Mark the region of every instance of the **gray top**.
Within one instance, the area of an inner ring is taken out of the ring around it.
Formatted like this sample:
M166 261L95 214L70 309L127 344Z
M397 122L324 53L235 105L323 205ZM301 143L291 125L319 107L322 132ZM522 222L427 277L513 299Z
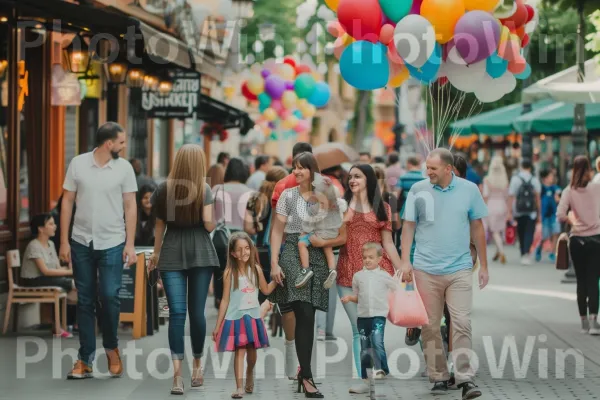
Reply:
M34 259L42 259L48 269L60 269L60 262L53 242L49 241L47 247L43 246L41 242L34 238L28 245L25 251L21 271L21 277L24 278L30 279L39 277L43 275L36 264Z
M159 269L165 271L183 270L198 267L214 267L219 265L218 257L209 233L202 222L196 225L181 226L171 223L167 223L167 227L160 254L158 264ZM164 181L158 188L153 195L152 200L153 207L160 208L165 207L157 200L161 198L166 198L167 185ZM204 205L213 204L213 197L209 186L205 185ZM158 209L152 211L157 215L164 215L162 210Z

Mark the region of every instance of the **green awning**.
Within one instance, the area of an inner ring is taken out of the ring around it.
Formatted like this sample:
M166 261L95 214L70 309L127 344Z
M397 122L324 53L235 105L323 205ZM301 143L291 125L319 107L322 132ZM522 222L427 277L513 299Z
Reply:
M514 130L520 133L549 134L568 133L572 130L574 116L574 104L561 102L557 102L540 109L538 109L515 119L513 124ZM596 130L600 129L600 103L585 104L586 116L586 126L588 130Z
M449 126L451 129L456 131L462 136L467 136L471 134L501 135L504 136L513 132L514 130L512 123L521 115L523 108L522 103L517 103L473 116L473 117L455 122ZM546 99L532 104L532 112L536 110L552 104L552 100Z

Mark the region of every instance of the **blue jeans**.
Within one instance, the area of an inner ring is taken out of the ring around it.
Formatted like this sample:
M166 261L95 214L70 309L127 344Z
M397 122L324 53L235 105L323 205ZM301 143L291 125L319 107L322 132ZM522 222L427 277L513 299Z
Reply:
M354 361L357 373L360 374L361 370L361 359L360 352L361 348L360 337L357 324L357 316L358 312L356 303L350 302L343 305L345 311L350 321L353 335L353 349ZM352 288L337 285L337 287L339 298L353 294Z
M387 358L384 345L384 334L386 322L386 318L382 317L374 317L370 318L358 318L357 323L359 331L361 344L361 375L363 379L368 379L367 369L371 369L375 363L375 370L383 370L389 376L389 370L387 362Z
M92 241L88 247L72 241L71 250L75 284L78 292L77 309L77 317L79 328L80 347L78 356L80 360L90 366L93 362L96 349L96 338L95 334L96 322L96 311L101 312L103 347L110 350L116 349L118 345L117 331L120 317L120 302L119 293L122 281L123 257L124 243L109 249L101 250L94 250ZM96 301L99 296L101 306L100 310L96 310Z
M192 269L173 271L161 271L161 276L169 307L169 327L168 331L169 345L173 360L184 360L184 335L186 316L189 307L190 332L193 355L196 359L202 358L206 334L205 306L213 270L213 267L197 267Z

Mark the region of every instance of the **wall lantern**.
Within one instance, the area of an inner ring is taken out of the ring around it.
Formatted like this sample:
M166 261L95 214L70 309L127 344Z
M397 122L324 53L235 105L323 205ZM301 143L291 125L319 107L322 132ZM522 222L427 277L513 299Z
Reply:
M155 76L149 74L144 77L144 86L150 90L152 91L156 91L158 90L159 82L159 78Z
M119 62L115 62L109 63L104 64L105 69L107 77L109 82L115 84L122 84L126 82L128 68L126 64Z
M63 49L63 51L68 71L80 75L85 75L89 68L91 59L89 47L82 36L78 34L73 39L69 45Z
M140 88L144 85L145 81L145 75L143 71L144 70L134 68L129 70L127 78L127 83L129 87L134 88Z

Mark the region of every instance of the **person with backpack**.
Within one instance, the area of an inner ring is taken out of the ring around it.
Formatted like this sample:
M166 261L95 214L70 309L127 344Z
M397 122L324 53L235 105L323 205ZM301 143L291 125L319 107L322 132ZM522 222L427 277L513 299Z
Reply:
M562 190L559 186L555 184L555 175L553 170L543 170L539 173L542 184L541 205L542 227L542 239L536 250L535 256L537 262L541 261L544 242L551 239L552 249L549 255L549 260L554 263L556 258L554 253L559 234L561 233L561 227L556 215L557 208Z
M521 170L510 180L508 206L509 212L508 221L515 220L517 224L517 231L519 239L522 265L531 265L532 261L529 254L530 249L532 245L536 226L536 221L540 220L541 204L541 183L532 173L532 162L524 159L521 164Z

